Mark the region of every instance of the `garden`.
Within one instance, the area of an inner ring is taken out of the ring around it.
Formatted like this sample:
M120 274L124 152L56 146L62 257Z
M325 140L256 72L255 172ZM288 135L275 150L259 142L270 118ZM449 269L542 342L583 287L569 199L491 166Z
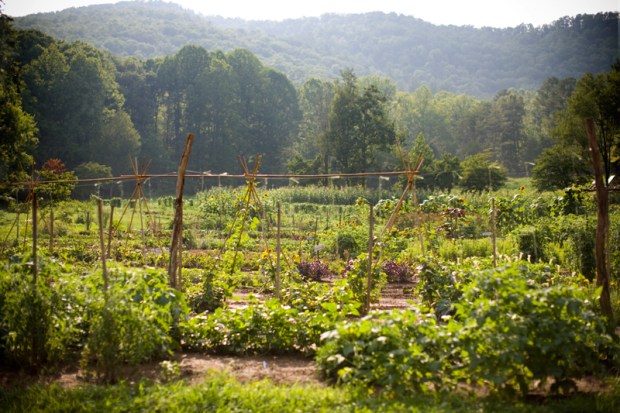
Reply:
M0 212L0 404L8 411L291 411L587 411L610 412L620 410L619 343L616 321L600 311L595 259L596 197L587 186L542 193L531 190L528 178L521 178L494 192L462 192L404 191L399 183L391 189L368 189L331 182L322 186L273 186L273 181L251 180L242 186L212 185L183 200L182 242L173 280L170 276L175 197L146 197L141 189L128 198L92 197L86 201L57 200L43 194L28 201L11 198ZM620 295L617 285L620 266L620 209L612 201L608 244L611 302L615 315L620 314Z

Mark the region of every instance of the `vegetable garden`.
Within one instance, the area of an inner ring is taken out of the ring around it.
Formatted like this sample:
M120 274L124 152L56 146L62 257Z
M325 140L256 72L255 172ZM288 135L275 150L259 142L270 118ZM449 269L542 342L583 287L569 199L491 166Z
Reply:
M12 201L0 213L0 359L6 371L28 371L43 376L79 364L82 390L3 384L0 400L18 410L55 397L65 401L93 388L128 409L167 410L162 398L188 404L192 396L181 396L183 379L172 355L185 352L238 357L289 355L313 359L327 388L299 392L254 383L243 386L226 376L213 376L200 387L220 386L221 397L235 399L225 388L244 395L253 385L259 397L273 398L266 410L289 398L297 410L404 410L433 399L438 411L468 410L473 404L493 400L499 410L518 399L527 412L554 403L595 404L597 411L613 411L620 403L617 373L620 346L614 322L601 314L595 280L594 239L597 203L588 188L573 188L559 193L533 193L524 178L502 191L490 193L437 193L420 191L399 201L399 190L368 190L361 187L293 186L267 189L269 182L237 187L213 186L185 200L178 285L172 286L168 276L174 197L45 202L43 197L33 222L32 204ZM620 211L612 204L609 247L612 302L616 315L620 307L617 275L620 268ZM163 374L142 391L123 380L123 367L158 362ZM584 396L580 382L595 376L607 390ZM388 289L400 298L395 305L385 300ZM543 395L545 402L530 404L532 395Z

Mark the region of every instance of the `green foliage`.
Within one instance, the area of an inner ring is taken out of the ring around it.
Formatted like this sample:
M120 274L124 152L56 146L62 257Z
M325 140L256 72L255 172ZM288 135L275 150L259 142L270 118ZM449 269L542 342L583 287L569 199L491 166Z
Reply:
M306 203L324 205L329 205L348 206L352 205L361 197L368 200L369 203L376 204L380 199L389 197L389 193L385 190L379 191L376 189L366 188L359 186L344 186L340 187L316 186L308 186L304 187L292 186L284 186L269 191L269 197L275 201L283 204L292 203Z
M85 179L108 178L112 178L112 168L109 166L101 164L97 162L85 162L76 167L73 172L78 179ZM105 183L95 183L91 186L89 185L78 187L74 190L74 196L78 199L86 200L93 194L100 194L102 187L106 189L108 188L109 184Z
M39 369L45 366L53 366L63 361L80 347L84 336L84 308L86 304L80 285L80 280L73 275L65 272L58 264L44 259L35 282L32 272L32 263L26 262L10 265L4 264L0 270L0 358L5 363L28 369Z
M450 338L446 331L438 326L434 317L415 308L407 310L400 310L389 312L374 312L361 319L346 323L339 323L335 329L322 334L322 345L317 353L316 360L323 374L328 378L339 383L365 386L378 386L390 393L404 394L414 392L427 392L441 390L450 384L450 372L453 368L452 363L460 351L450 343Z
M68 200L77 183L77 179L73 172L65 170L65 164L58 159L49 159L42 165L41 170L36 171L37 176L40 183L35 189L35 193L39 196L46 202L52 203L56 201ZM59 181L55 182L46 183L46 181Z
M548 214L549 207L546 200L543 197L533 198L523 195L521 192L510 197L499 197L495 198L496 217L496 225L502 232L506 233L520 226L534 224L540 218Z
M513 413L582 412L605 413L617 411L620 401L620 386L616 380L610 381L606 392L576 394L569 398L546 398L543 403L538 400L527 402L518 402L491 397L469 397L453 393L449 394L444 393L407 395L388 392L378 393L371 389L302 384L278 384L265 380L251 382L236 380L228 374L214 373L197 382L182 380L164 383L143 380L136 383L124 382L115 385L103 386L88 384L71 387L41 384L0 387L0 402L7 412L18 412L27 411L35 413L55 411L111 412L134 411L237 411L262 413L295 411L348 413L353 412L368 413L380 411L385 413L418 412L449 413L468 413L478 411Z
M202 283L198 285L190 285L185 294L188 306L194 313L212 312L219 308L224 306L226 299L231 297L234 286L224 274L217 274L217 268L205 269L202 275Z
M2 122L0 126L0 182L17 182L27 180L33 161L32 153L37 143L36 135L38 131L35 122L34 117L25 110L22 103L20 73L21 69L17 63L17 31L13 28L11 19L4 15L0 15L0 118Z
M546 267L521 262L497 270L471 271L469 283L462 283L454 317L444 317L444 322L437 322L434 316L417 307L407 310L387 312L375 312L354 322L338 323L334 330L324 333L316 358L322 372L329 378L340 383L365 386L379 386L388 393L432 392L454 389L461 383L472 385L484 384L494 392L509 394L519 391L524 395L537 386L543 386L548 379L553 380L552 390L563 393L574 390L574 380L591 373L602 374L608 365L616 364L620 349L617 337L610 335L605 321L594 311L591 292L582 286L571 286Z
M168 286L168 280L165 272L154 270L135 270L119 268L109 272L110 286L105 299L100 283L98 289L90 292L94 295L89 307L89 322L88 337L82 356L83 367L88 370L91 365L99 378L108 381L115 381L118 364L125 362L134 364L165 356L178 346L173 337L173 331L186 312L184 300L180 293Z
M535 187L540 191L562 189L575 185L584 184L591 178L591 167L589 159L583 149L576 145L557 144L549 148L544 149L536 161L536 165L533 167L532 180Z
M368 254L361 254L357 259L353 259L349 261L343 273L343 277L347 277L347 285L351 292L354 299L359 302L368 304L378 302L382 290L385 286L387 282L387 277L379 264L373 263L371 272L370 293L370 303L367 303L368 275Z
M321 311L301 310L297 308L281 304L275 299L270 299L262 303L253 301L252 305L236 309L216 309L213 314L195 316L182 326L185 345L188 349L219 354L286 354L298 352L311 354L318 343L320 335L334 326L335 321L343 319L351 308L345 306L346 312L339 308L338 304L326 302L321 304Z
M460 334L460 341L463 350L469 359L469 373L473 382L483 382L495 390L520 391L525 395L533 383L543 384L550 378L554 380L554 390L563 391L574 390L574 380L588 374L604 372L604 362L617 361L619 347L617 339L608 334L607 325L594 310L591 294L584 289L558 283L545 288L540 288L539 269L519 264L493 271L482 272L463 288L464 296L457 306L457 316L464 322Z
M328 119L328 129L326 133L326 142L329 148L329 154L335 157L339 171L346 173L371 171L377 167L378 152L384 151L391 145L395 143L396 136L393 122L389 117L387 107L387 98L373 85L360 90L356 75L350 70L342 72L342 82L337 84Z
M474 268L457 265L449 261L443 261L431 258L420 257L415 269L416 273L417 283L415 289L416 295L420 297L421 303L434 310L436 316L440 318L454 312L454 304L459 301L462 295L462 286L471 279L471 272Z
M505 185L507 172L504 166L496 162L490 162L488 154L482 153L470 156L462 162L463 174L459 184L464 190L481 193L486 190L496 190Z

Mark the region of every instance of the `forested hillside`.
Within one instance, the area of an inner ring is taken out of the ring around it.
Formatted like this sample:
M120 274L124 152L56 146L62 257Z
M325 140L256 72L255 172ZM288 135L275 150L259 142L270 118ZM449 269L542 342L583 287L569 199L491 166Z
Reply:
M337 78L342 70L350 68L360 75L381 75L393 79L400 90L412 91L425 84L435 92L443 90L488 98L507 88L535 90L549 77L579 77L587 72L596 74L606 71L618 56L618 13L566 17L539 28L524 24L514 28L502 29L447 26L437 26L409 16L393 14L373 13L354 15L325 15L319 18L305 18L280 22L250 21L201 16L174 4L158 2L127 2L68 9L61 12L38 14L15 19L16 28L37 28L56 38L72 41L81 40L120 56L148 58L176 53L184 44L200 45L207 49L228 51L238 48L248 49L265 64L282 71L298 86L310 77Z
M605 165L607 175L618 174L618 109L620 105L620 60L608 65L600 74L546 78L534 89L504 88L488 98L441 90L422 83L410 92L372 67L345 67L332 80L316 76L295 84L307 76L300 70L296 78L274 68L248 49L221 50L188 44L176 51L156 58L121 57L81 41L63 41L35 30L15 29L12 20L0 13L0 108L3 122L0 126L0 182L22 180L66 168L82 179L131 173L131 160L138 157L159 173L175 170L187 133L194 132L196 139L189 165L189 170L235 173L240 171L238 157L250 158L262 154L261 172L312 174L402 170L402 158L425 158L418 187L447 190L457 185L478 191L499 185L507 176L537 175L538 187L559 188L588 180L590 171L583 118L594 118L605 145L601 150L609 156ZM605 27L613 17L600 15L564 20L564 29L582 41L575 24L585 27ZM262 23L258 26L265 39L310 30L287 23ZM195 25L176 25L226 34L236 30L260 44L260 35L243 28L244 22L227 21L227 29L215 29L215 24ZM120 8L174 10L200 22L202 18L165 3L121 3ZM117 17L117 32L145 27L141 22L131 25L124 20L130 13L118 14L113 6L97 6ZM560 21L552 28L522 30L523 36L559 36ZM451 28L447 30L514 36L515 30L499 31ZM104 27L105 12L81 26ZM190 41L178 32L165 36L179 46ZM484 79L499 81L491 72L498 63L491 60ZM59 19L66 13L87 13L91 7L49 15ZM159 30L152 26L152 33L141 38L156 43ZM369 19L362 29L373 19L387 16L370 14L353 18ZM419 62L432 69L433 53ZM320 22L347 17L325 16ZM431 31L441 29L419 21ZM565 61L582 62L581 55ZM311 40L318 49L319 35ZM585 48L594 57L596 48ZM395 40L401 29L393 28ZM479 52L490 54L481 44ZM451 53L458 58L458 46ZM534 82L525 75L522 82ZM508 70L507 60L499 62ZM503 50L498 42L493 50ZM502 82L518 82L506 77ZM339 63L329 67L336 72ZM490 87L490 80L479 87ZM557 37L558 45L567 43Z

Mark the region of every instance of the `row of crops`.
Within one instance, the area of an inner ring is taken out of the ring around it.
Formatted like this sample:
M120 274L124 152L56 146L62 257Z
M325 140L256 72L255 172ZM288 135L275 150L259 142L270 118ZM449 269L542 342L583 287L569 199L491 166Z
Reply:
M577 378L595 374L605 377L616 373L620 348L614 324L599 313L594 275L595 204L590 193L574 189L562 193L534 194L523 188L492 194L419 193L402 204L392 227L384 225L397 206L399 194L371 192L360 188L284 188L258 191L250 200L247 188L215 188L206 190L185 203L181 289L170 288L167 273L172 214L172 198L121 200L112 214L113 200L107 200L101 227L109 231L108 270L104 277L100 262L101 250L94 201L43 204L39 213L39 245L36 278L32 266L32 224L27 205L15 204L0 213L2 267L0 271L0 361L17 369L53 370L78 360L85 378L108 382L117 380L119 367L169 358L176 351L192 351L221 355L296 354L313 357L327 382L381 389L383 394L401 395L465 389L524 395L543 386L559 393L574 391ZM612 303L618 311L620 300L614 276L620 267L620 218L612 206L611 234ZM376 307L387 284L411 299L407 308L384 311Z

